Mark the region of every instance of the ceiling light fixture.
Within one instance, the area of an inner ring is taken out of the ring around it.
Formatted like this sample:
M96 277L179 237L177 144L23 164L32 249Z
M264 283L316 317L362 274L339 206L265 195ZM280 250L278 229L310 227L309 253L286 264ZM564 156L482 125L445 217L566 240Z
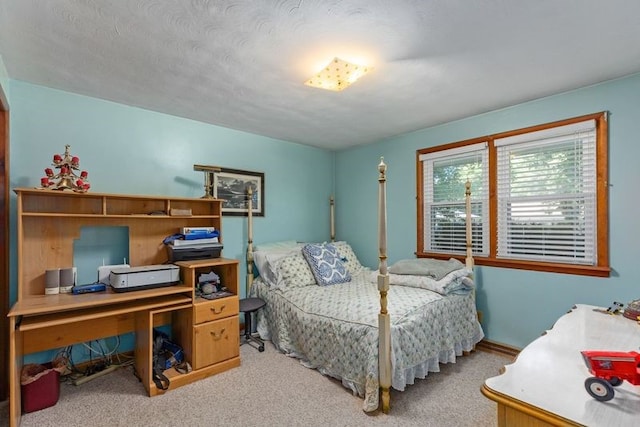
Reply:
M315 75L305 82L305 85L335 91L340 91L346 88L372 69L372 67L354 64L336 57L331 62Z

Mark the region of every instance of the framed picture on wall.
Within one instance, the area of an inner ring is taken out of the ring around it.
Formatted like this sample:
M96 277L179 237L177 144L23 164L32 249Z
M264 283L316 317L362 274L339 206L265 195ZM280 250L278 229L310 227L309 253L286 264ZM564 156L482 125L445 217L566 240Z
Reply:
M214 193L214 197L220 199L224 200L222 207L222 215L247 216L248 212L247 196L248 188L252 188L252 216L264 216L264 173L224 168L220 168L220 172L215 173L213 185Z

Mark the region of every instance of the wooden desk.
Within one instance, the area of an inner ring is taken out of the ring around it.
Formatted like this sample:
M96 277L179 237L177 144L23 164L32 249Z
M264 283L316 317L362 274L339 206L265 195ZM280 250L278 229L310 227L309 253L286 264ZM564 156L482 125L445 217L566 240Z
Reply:
M514 363L506 366L503 374L486 380L481 393L498 404L498 425L507 427L522 426L635 426L640 425L640 388L626 382L615 388L616 396L610 402L599 402L588 394L584 386L585 379L591 376L579 351L588 350L637 351L640 344L640 325L620 315L609 315L593 311L594 306L578 305L567 314L561 317L547 333L534 341L522 350Z
M17 300L9 313L9 425L13 427L20 423L21 409L20 375L25 354L63 347L85 341L135 332L135 370L150 397L163 392L152 381L152 356L153 328L160 325L171 325L172 338L182 346L185 358L194 367L190 373L179 374L173 368L164 372L170 378L172 389L240 365L238 313L239 263L236 259L217 258L179 262L182 283L174 286L120 293L110 291L92 294L73 295L69 294L45 295L45 270L74 265L74 242L80 238L84 227L127 227L129 240L129 263L133 266L161 264L168 262L168 255L162 241L165 237L176 233L185 227L212 227L222 232L221 200L174 197L84 193L31 189L15 189L17 196L17 225L18 269ZM196 298L195 289L198 275L214 271L233 295L212 301ZM176 216L171 214L175 210L190 214Z
M109 292L97 294L77 295L55 295L49 304L39 304L49 296L22 301L16 304L9 313L10 331L9 344L10 426L19 425L21 409L21 398L20 377L23 355L55 348L59 348L85 341L134 332L148 337L151 332L144 330L137 318L146 316L158 309L167 313L190 312L192 308L192 289L186 286L173 286L164 288L117 294ZM151 343L141 346L137 337L136 366L142 367L143 375L149 376L152 362ZM171 314L155 317L155 325L171 323ZM151 378L140 377L144 385L150 384Z

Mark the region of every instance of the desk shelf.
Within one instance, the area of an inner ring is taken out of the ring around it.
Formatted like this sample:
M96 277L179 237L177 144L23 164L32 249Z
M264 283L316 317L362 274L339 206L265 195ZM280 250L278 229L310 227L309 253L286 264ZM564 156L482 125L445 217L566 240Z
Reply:
M161 307L173 310L177 308L183 308L186 303L190 309L192 306L192 300L190 297L178 295L164 295L166 296L149 297L139 300L131 300L117 304L113 303L106 306L92 306L89 308L77 308L71 311L63 311L35 316L25 317L19 322L19 330L24 332L30 330L56 326L61 326L73 323L80 323L94 320L106 317L118 316L139 311L145 311Z
M38 218L47 217L72 218L109 218L132 219L159 220L175 220L176 218L187 219L218 219L220 215L161 215L139 214L126 214L124 215L110 214L75 213L70 214L66 213L25 213L23 217L34 217Z
M170 217L171 209L190 210L193 215L219 218L221 214L221 205L217 199L197 199L181 197L174 197L127 195L103 193L78 193L53 190L20 188L14 191L22 197L21 211L26 215L49 215L84 216L89 215L118 216L163 217ZM189 216L173 216L184 218ZM162 212L165 215L157 215Z
M10 316L24 316L45 315L49 313L57 313L74 310L89 308L94 308L97 310L106 310L106 306L115 305L149 299L162 296L180 294L186 294L188 299L191 301L193 288L185 284L178 284L178 285L142 290L127 292L115 292L108 287L106 291L76 295L70 294L44 295L37 295L29 296L16 302L9 313Z

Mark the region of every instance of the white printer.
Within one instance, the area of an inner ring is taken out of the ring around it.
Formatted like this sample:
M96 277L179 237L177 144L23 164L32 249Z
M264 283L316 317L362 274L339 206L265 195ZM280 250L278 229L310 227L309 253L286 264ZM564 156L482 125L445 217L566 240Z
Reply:
M109 283L113 290L117 292L124 292L175 285L179 282L179 267L173 264L161 264L157 265L151 265L135 267L122 267L112 269L109 275Z

